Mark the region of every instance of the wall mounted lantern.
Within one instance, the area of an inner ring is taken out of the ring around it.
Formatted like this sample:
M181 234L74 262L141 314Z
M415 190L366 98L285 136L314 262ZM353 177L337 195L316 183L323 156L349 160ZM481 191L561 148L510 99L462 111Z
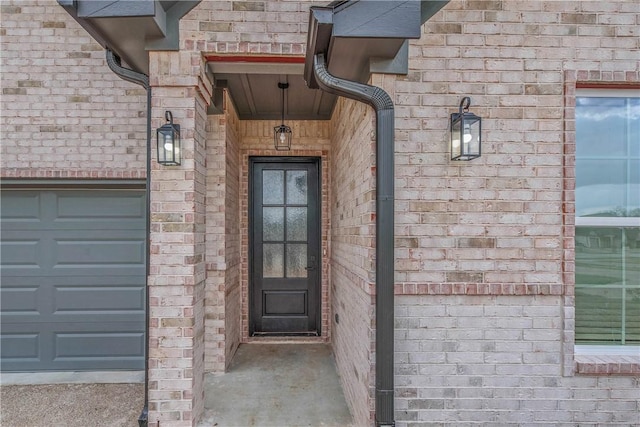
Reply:
M157 160L159 164L167 166L176 166L181 164L180 128L180 125L174 124L172 114L170 111L165 111L165 117L166 123L161 127L157 129Z
M289 83L283 83L279 82L278 85L282 92L282 125L274 127L274 146L276 150L290 150L291 146L292 132L289 126L284 125L285 94L285 90L289 87Z
M459 113L451 113L451 125L450 129L451 137L451 160L461 161L462 160L470 160L480 157L481 153L481 118L470 112L469 109L471 100L470 97L463 97L459 106Z

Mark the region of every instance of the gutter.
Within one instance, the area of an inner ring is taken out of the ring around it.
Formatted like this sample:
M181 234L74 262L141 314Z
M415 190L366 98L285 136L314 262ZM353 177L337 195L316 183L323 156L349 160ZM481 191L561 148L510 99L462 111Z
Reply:
M148 423L149 367L149 314L150 310L148 280L150 272L150 230L151 220L150 216L151 208L150 198L151 172L151 88L149 84L149 79L147 75L122 67L120 63L120 58L115 55L108 47L106 53L107 64L114 73L124 80L140 85L146 90L147 98L147 115L146 126L147 130L146 147L146 237L145 244L146 248L145 265L146 269L145 280L145 392L145 397L143 409L138 419L138 423L139 427L147 427Z
M376 359L375 418L376 426L395 426L394 415L394 109L393 102L389 96L382 88L339 78L331 75L328 71L324 54L320 53L314 56L313 71L316 82L321 90L368 104L376 111L376 287Z

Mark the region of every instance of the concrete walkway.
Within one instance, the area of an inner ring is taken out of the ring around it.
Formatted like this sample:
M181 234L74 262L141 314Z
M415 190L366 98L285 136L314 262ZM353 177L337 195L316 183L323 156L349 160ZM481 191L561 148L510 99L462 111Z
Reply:
M205 413L199 427L218 426L222 427L275 426L285 427L304 426L352 426L352 419L345 401L329 344L252 344L241 345L235 355L229 372L223 375L207 374L205 378Z

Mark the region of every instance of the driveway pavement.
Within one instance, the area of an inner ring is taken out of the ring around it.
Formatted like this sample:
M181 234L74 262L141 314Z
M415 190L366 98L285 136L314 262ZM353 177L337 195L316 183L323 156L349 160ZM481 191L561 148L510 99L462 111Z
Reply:
M135 427L144 403L144 384L94 384L0 385L0 426L6 427Z

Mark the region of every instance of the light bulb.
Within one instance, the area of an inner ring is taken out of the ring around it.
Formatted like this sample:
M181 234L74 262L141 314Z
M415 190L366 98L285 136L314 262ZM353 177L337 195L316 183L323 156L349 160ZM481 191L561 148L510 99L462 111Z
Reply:
M279 138L281 143L284 144L285 142L286 136L284 132L281 132Z
M464 128L464 133L463 140L464 138L464 143L469 143L472 139L471 130L469 125L465 125Z
M172 151L173 149L173 144L170 142L165 142L164 147L165 150L168 151Z

